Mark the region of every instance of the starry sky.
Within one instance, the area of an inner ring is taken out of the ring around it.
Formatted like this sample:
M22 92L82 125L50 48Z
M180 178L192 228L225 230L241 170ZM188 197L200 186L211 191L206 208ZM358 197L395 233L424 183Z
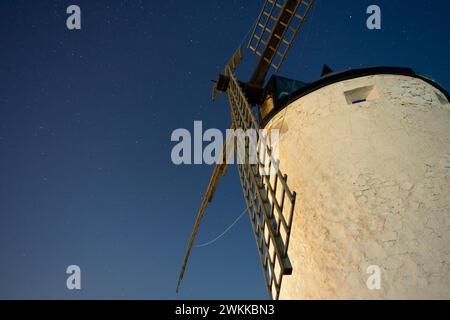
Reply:
M227 101L222 97L214 104L210 103L211 83L251 28L262 6L263 0L198 0L194 1L118 0L33 1L27 0L0 0L0 7L0 204L0 299L267 299L250 222L245 216L227 234L211 245L193 250L180 294L175 293L179 270L192 226L212 169L208 165L175 166L171 161L171 132L179 127L193 130L194 120L202 120L204 128L226 129L230 123ZM450 47L448 15L450 4L445 0L377 1L353 0L334 1L316 0L317 5L288 56L279 74L307 82L318 80L324 62L336 70L382 65L410 67L433 78L446 88L450 89ZM236 170L232 168L221 183L200 230L197 244L213 239L231 224L245 207ZM66 27L66 8L73 3L79 5L82 12L82 31L69 31ZM366 7L377 3L382 9L382 30L371 31L366 28ZM74 264L80 266L82 273L82 291L69 291L66 287L66 267ZM257 59L246 50L245 60L237 72L241 80L248 80Z

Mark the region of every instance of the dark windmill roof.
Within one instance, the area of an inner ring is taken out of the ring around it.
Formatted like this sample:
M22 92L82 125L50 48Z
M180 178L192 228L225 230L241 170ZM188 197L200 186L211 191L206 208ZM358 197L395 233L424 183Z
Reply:
M307 83L274 75L269 80L266 87L266 92L271 94L274 100L274 109L263 119L262 124L264 126L279 112L288 105L302 97L331 84L347 80L373 75L402 75L420 79L428 83L436 88L444 94L450 102L450 95L444 88L431 78L417 73L412 68L392 67L373 67L357 69L353 69L342 72L333 72L328 66L327 72L323 72L324 75L318 80L311 83Z

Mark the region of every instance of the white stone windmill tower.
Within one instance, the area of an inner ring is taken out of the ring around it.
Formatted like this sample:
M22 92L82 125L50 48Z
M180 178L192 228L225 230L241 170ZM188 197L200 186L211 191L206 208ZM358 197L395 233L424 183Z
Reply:
M266 0L250 39L248 48L260 57L250 81L244 83L237 80L234 72L243 55L239 48L217 81L213 94L227 93L232 115L232 127L245 129L280 129L279 159L272 159L272 146L268 145L258 149L258 155L272 160L281 170L271 170L270 175L261 175L262 163L237 165L269 296L274 299L299 299L450 298L450 106L448 93L435 82L407 68L377 67L335 73L327 67L318 81L308 84L273 75L266 84L264 80L271 66L278 71L296 35L313 5L313 1L289 0ZM190 252L207 204L211 201L219 179L226 173L227 164L217 164L214 170L191 236L182 267L177 292L183 277ZM370 285L370 275L367 271L380 278L375 288Z

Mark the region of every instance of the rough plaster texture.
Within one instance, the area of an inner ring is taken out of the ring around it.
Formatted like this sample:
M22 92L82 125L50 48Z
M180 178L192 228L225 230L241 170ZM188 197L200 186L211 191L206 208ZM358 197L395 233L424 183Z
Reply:
M283 277L280 299L404 299L429 298L450 299L450 106L444 95L431 85L419 79L395 75L377 75L335 83L299 99L287 107L271 120L267 127L281 130L279 148L282 170L289 175L289 186L298 193L289 251L294 270L292 275ZM366 284L368 278L367 269L371 264L381 267L381 289L369 290ZM353 104L359 98L367 101Z

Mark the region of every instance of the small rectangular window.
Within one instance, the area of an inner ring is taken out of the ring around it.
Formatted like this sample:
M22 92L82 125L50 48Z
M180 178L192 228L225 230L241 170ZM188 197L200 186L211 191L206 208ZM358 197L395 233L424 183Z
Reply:
M373 85L371 86L367 86L351 90L344 92L345 97L347 102L349 105L354 104L359 104L365 102L369 100L369 98L373 98L373 95L375 87Z

